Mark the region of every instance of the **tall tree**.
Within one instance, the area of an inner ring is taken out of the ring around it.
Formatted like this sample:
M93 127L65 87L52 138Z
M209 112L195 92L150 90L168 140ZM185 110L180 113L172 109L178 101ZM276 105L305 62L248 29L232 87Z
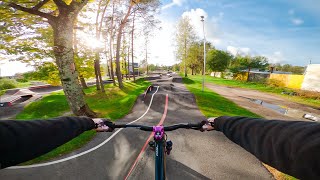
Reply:
M73 35L74 23L80 10L87 4L88 0L76 1L74 0L66 2L62 0L53 0L53 2L49 0L43 0L37 3L38 4L22 1L19 3L15 3L15 1L6 0L1 4L7 6L6 13L14 15L19 14L20 18L25 17L29 14L40 16L42 21L47 21L51 26L53 30L53 35L54 43L53 50L60 77L64 91L71 109L75 115L84 115L92 117L97 116L88 106L85 101L81 86L79 85L78 76L74 60L73 43Z
M225 51L213 49L209 51L208 50L207 62L208 68L215 72L224 72L227 68L232 58L232 55L229 53Z
M131 40L131 57L132 69L134 83L136 81L135 77L135 73L134 60L134 36L135 24L136 14L134 11L132 21Z
M177 58L181 60L184 65L184 72L186 78L187 76L187 65L188 49L196 40L196 36L194 31L194 27L192 25L189 17L187 16L185 16L180 19L178 23L176 33L177 53Z
M125 26L130 15L132 9L136 2L132 0L129 0L129 6L127 10L127 12L124 17L120 22L119 27L117 33L117 37L116 54L116 73L119 85L119 89L120 87L121 89L125 86L123 86L122 77L120 66L120 51L121 43L122 33Z

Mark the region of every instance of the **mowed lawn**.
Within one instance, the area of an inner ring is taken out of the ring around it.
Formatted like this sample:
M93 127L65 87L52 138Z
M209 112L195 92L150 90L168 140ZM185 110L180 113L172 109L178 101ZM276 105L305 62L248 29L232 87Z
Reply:
M240 107L233 102L223 97L207 88L205 88L203 92L202 89L202 80L193 76L188 77L190 78L183 78L183 81L186 85L189 91L190 91L195 95L197 103L201 112L206 116L208 117L227 116L239 116L258 117L262 117L245 109Z
M144 81L144 79L140 79L135 82L124 82L125 88L122 90L116 87L111 84L105 85L106 93L97 92L95 86L85 89L86 96L85 97L86 101L91 109L98 113L100 118L109 118L113 120L116 120L123 117L130 112L138 96L144 92L146 88L150 85L150 82ZM32 120L39 119L44 120L50 118L61 116L65 114L70 114L70 110L65 96L62 90L59 92L55 92L42 98L41 100L34 102L25 107L25 109L21 113L16 116L16 119L21 120ZM46 154L35 159L22 164L24 165L37 163L50 160L51 159L63 155L81 147L93 138L96 134L94 130L83 133L76 138Z

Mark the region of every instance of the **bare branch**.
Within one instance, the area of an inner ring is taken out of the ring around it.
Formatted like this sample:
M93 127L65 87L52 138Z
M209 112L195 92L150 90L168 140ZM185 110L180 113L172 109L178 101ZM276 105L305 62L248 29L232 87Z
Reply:
M21 6L14 3L10 3L8 6L13 8L19 10L35 15L37 15L44 18L47 18L49 21L54 19L55 17L49 14L41 12L35 9L31 8L26 8Z
M61 7L67 7L68 6L64 1L60 0L53 0L54 2L58 7L58 8Z
M31 9L38 10L50 0L44 0L40 2Z

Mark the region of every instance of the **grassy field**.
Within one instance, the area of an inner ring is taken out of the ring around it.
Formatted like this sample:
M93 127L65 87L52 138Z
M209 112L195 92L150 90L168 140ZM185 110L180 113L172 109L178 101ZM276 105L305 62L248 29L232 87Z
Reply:
M225 79L221 78L217 78L209 76L205 76L205 82L214 83L214 84L227 86L244 88L249 89L256 90L264 92L276 94L289 100L299 103L315 107L319 107L320 105L320 101L315 99L307 98L296 96L292 96L281 94L284 91L289 92L293 92L293 90L288 88L276 87L268 86L265 84L254 82L246 82L242 81ZM192 79L197 80L202 80L202 76L198 75L194 76L190 76Z
M0 90L0 96L4 94L6 91L7 90Z
M125 87L122 91L117 87L115 87L111 84L105 86L106 90L106 93L96 93L95 86L89 88L85 90L86 96L86 100L91 109L98 113L99 117L108 118L115 120L125 116L125 115L129 113L133 106L137 97L150 85L150 83L142 79L138 79L135 83L131 82L124 83ZM24 111L17 115L16 119L22 120L45 119L60 116L70 111L66 99L63 92L56 92L44 97L40 100L32 103L25 107ZM94 137L96 131L92 131L94 130L85 132L76 138L46 154L30 161L23 163L24 165L37 163L49 160L56 157L63 155L81 147Z
M239 116L258 117L262 117L245 109L240 107L231 101L210 90L206 87L204 92L202 92L202 82L200 79L192 77L187 78L184 78L183 81L186 85L188 89L189 90L196 96L197 106L198 104L200 110L205 116L210 117L214 117L226 115L233 116Z
M206 87L203 93L202 90L202 78L198 76L189 76L189 78L183 78L184 83L190 92L191 92L195 95L198 107L203 114L208 117L214 117L226 115L233 116L262 117L249 111L237 105L231 101L210 90ZM269 166L265 165L268 170L272 173L277 180L296 180L296 178L290 176L280 172L273 168ZM231 83L236 83L235 81Z

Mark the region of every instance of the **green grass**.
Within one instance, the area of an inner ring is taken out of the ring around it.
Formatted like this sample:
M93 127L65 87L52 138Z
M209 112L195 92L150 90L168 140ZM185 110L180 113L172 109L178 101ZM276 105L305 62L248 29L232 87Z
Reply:
M151 84L143 79L138 79L135 83L129 82L124 83L125 87L122 91L121 89L110 84L105 86L106 90L106 93L97 93L94 86L89 88L85 90L86 96L86 101L91 109L98 113L99 117L108 118L115 120L123 117L130 112L134 104L136 99L136 98ZM44 97L40 100L32 103L27 106L21 113L16 116L16 119L23 120L46 119L55 117L63 115L65 113L70 111L66 98L63 92L56 92ZM39 157L30 161L23 163L23 165L32 164L50 160L54 158L68 153L83 146L94 137L96 133L92 130L83 133L76 138L46 154Z
M31 86L31 82L29 81L27 82L17 82L17 86L18 88L22 88Z
M6 90L0 90L0 95L1 97L4 93L5 95Z
M262 117L245 109L241 107L240 107L233 102L208 89L209 88L205 88L204 92L202 92L202 80L193 76L188 78L183 78L183 81L188 89L190 91L195 95L198 107L203 114L208 117L227 116L239 116L258 117Z
M299 97L300 96L292 96L281 94L284 91L289 92L293 92L294 90L288 88L280 87L276 87L268 86L265 84L257 82L249 82L234 80L219 78L209 76L205 76L205 82L214 83L212 84L222 85L226 86L243 88L261 91L262 92L272 93L280 96L292 101L303 104L315 107L319 107L320 105L320 101L315 99ZM202 80L202 76L198 75L194 76L190 76L192 79L197 80Z
M189 76L189 78L183 78L184 83L188 89L190 91L194 94L196 98L197 104L201 112L207 117L230 116L238 116L257 117L262 117L245 109L237 105L233 102L206 88L205 88L203 93L202 91L202 80L201 76ZM295 180L296 178L290 176L280 172L273 168L270 168L270 166L267 166L269 171L274 175L277 180ZM235 84L238 82L226 82L231 84ZM225 85L224 83L220 85Z

